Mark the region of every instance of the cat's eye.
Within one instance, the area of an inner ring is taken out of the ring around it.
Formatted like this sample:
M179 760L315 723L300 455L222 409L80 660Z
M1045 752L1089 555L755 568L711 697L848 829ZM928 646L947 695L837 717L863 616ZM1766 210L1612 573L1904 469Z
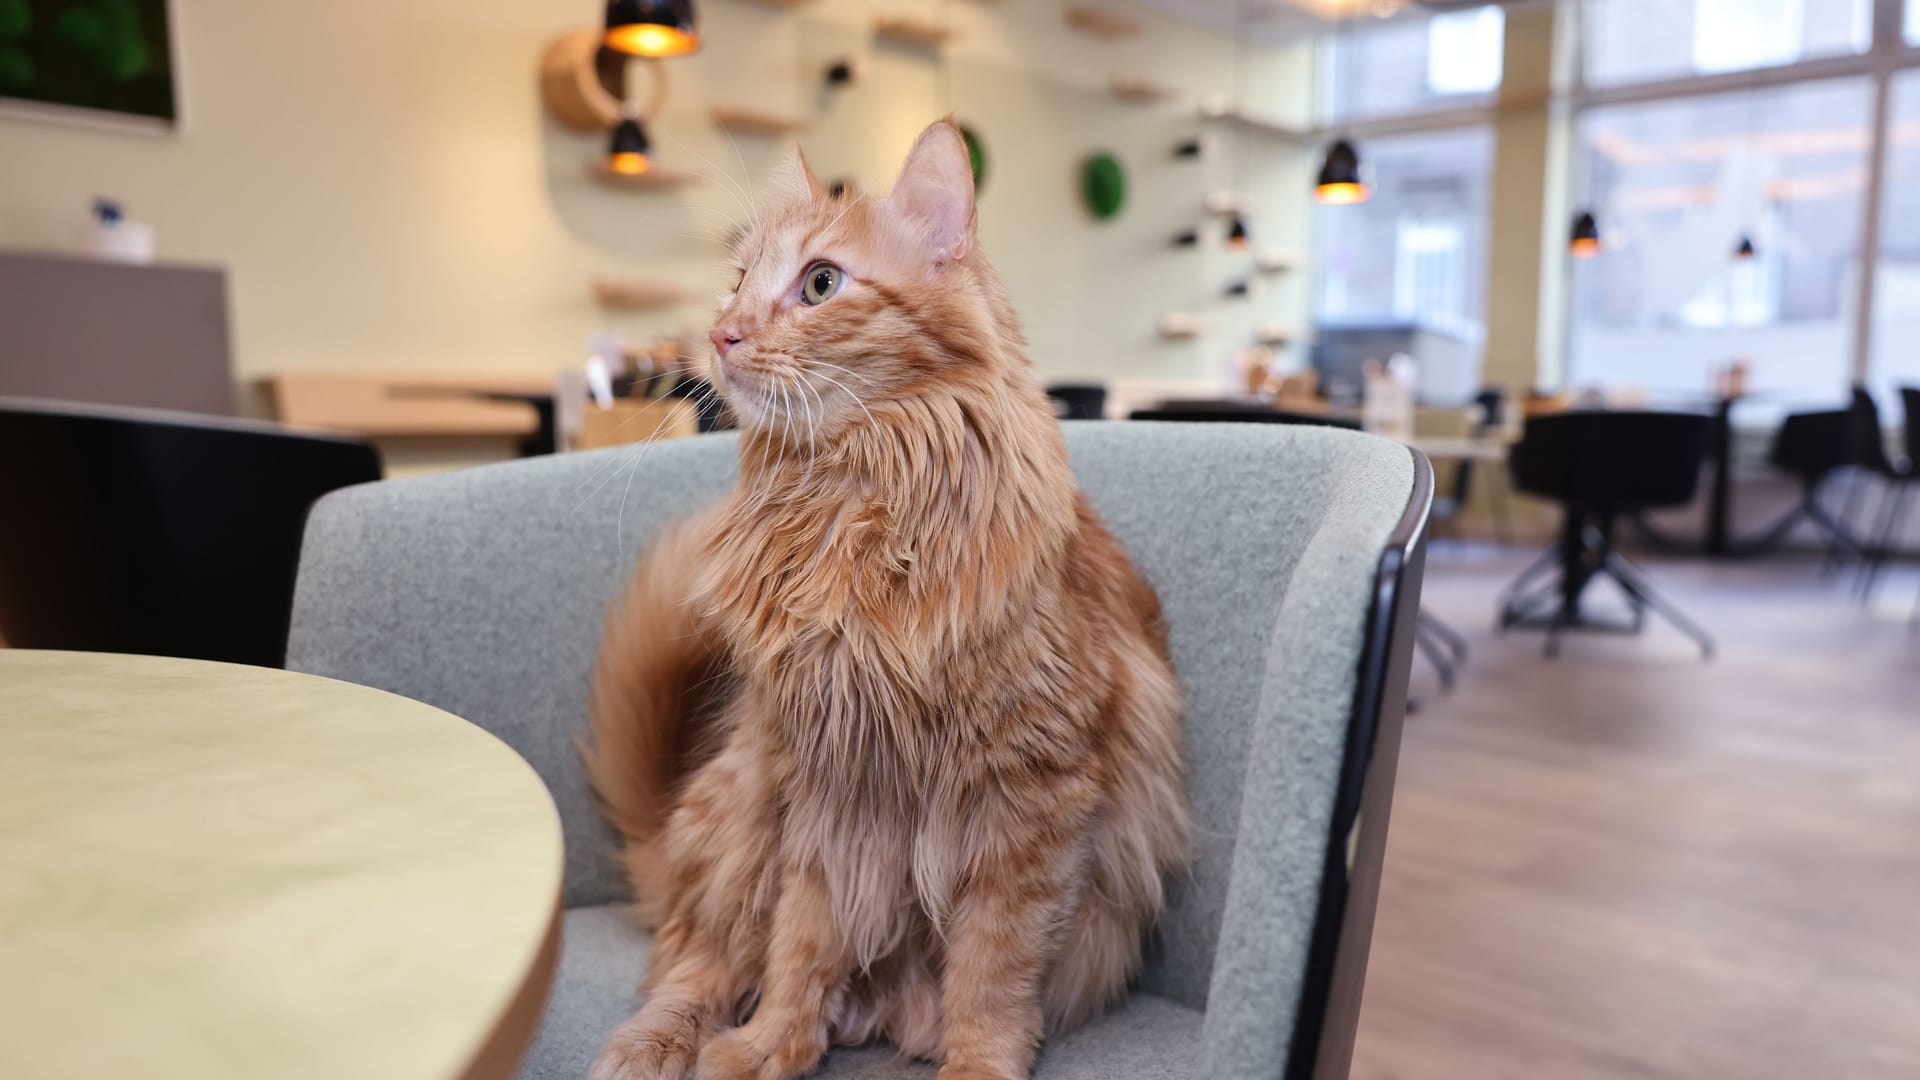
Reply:
M817 262L808 267L802 279L802 300L809 305L818 305L829 299L839 291L844 283L845 273L838 267L826 262Z

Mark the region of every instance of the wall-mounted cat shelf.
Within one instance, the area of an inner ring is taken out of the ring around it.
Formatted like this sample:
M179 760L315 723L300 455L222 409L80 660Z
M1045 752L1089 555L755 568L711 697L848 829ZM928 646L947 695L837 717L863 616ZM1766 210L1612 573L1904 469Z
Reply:
M1188 340L1200 336L1205 330L1204 320L1199 316L1186 313L1170 313L1161 317L1156 328L1158 336L1165 340Z
M1137 36L1143 30L1139 22L1102 8L1084 5L1077 5L1068 8L1065 13L1066 22L1073 29L1089 36L1104 40L1113 40Z
M1296 335L1294 328L1282 324L1272 323L1263 323L1255 328L1254 338L1256 343L1271 347L1283 347L1292 343Z
M1207 213L1218 215L1246 214L1251 212L1251 200L1242 194L1228 190L1216 190L1206 194L1202 202Z
M742 107L720 105L710 109L710 117L717 126L727 131L743 134L763 136L780 136L798 134L807 131L810 125L803 119Z
M541 58L539 79L543 103L556 120L570 129L585 132L609 132L621 120L630 60L624 57L603 68L601 53L602 30L591 29L565 34L549 42ZM644 122L660 114L669 91L666 67L658 60L645 60L652 90L646 101L636 107L637 117Z
M1299 258L1295 253L1274 249L1266 249L1257 253L1254 258L1254 267L1263 273L1282 273L1294 270L1299 265Z
M664 282L600 278L591 283L594 295L601 307L613 310L654 310L673 307L685 302L689 296L683 288Z
M1115 75L1110 78L1108 86L1109 92L1113 97L1126 102L1142 104L1152 104L1170 99L1176 92L1173 87L1142 77L1123 75Z
M1242 129L1290 140L1305 141L1311 138L1310 132L1273 118L1238 108L1225 98L1216 96L1202 100L1200 107L1200 116L1207 121L1231 124Z
M643 173L633 174L618 173L608 169L603 162L596 162L589 166L589 173L592 178L607 186L629 190L658 191L677 189L699 181L700 177L695 174L656 166Z
M947 42L952 36L952 31L947 27L927 20L904 16L883 16L874 18L874 32L880 39L923 49L934 49Z

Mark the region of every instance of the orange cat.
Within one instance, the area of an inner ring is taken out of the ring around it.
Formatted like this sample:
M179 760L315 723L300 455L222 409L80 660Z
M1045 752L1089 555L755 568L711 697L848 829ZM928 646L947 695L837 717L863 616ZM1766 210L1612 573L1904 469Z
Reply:
M1163 877L1185 863L1189 829L1176 688L1157 600L1076 488L1060 431L1022 353L1025 344L998 280L976 247L969 155L954 125L941 121L922 134L889 197L827 196L797 154L738 248L740 278L715 323L713 377L744 426L739 484L720 505L655 541L608 626L594 679L590 773L608 814L627 839L627 865L641 907L658 926L641 1011L612 1035L591 1073L593 1080L780 1080L813 1070L829 1046L883 1039L941 1064L939 1080L1026 1078L1043 1031L1078 1024L1121 995L1163 901Z

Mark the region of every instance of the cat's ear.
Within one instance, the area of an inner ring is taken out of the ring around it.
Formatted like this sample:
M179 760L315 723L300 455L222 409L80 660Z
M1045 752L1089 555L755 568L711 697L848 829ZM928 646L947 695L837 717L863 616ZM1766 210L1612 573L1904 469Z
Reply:
M769 182L769 190L778 198L788 201L798 202L818 200L826 197L824 190L808 164L800 147L796 145L776 169Z
M929 127L916 142L888 198L890 206L926 229L936 271L964 258L973 244L976 215L971 159L965 141L951 120L940 120Z

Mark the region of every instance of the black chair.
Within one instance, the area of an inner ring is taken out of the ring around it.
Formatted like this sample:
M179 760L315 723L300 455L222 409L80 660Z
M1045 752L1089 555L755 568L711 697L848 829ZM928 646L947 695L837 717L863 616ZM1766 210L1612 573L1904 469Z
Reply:
M293 432L268 424L186 414L0 398L0 591L0 638L11 646L152 654L275 666L283 663L302 530L309 507L327 491L381 478L380 456L365 440Z
M1774 466L1801 479L1801 500L1741 553L1758 554L1780 547L1802 521L1813 525L1826 542L1828 567L1846 559L1865 559L1867 547L1850 524L1860 494L1857 483L1849 489L1841 514L1833 514L1820 500L1831 482L1851 467L1884 474L1890 470L1875 402L1863 389L1856 387L1846 409L1794 413L1787 416L1776 433L1769 457Z
M1348 417L1283 411L1256 403L1225 399L1168 400L1153 408L1133 410L1128 417L1133 420L1191 422L1237 422L1270 423L1333 427L1348 430L1361 430L1360 421ZM1419 651L1434 668L1444 689L1452 690L1459 670L1469 657L1469 646L1464 636L1422 608L1416 620L1414 641Z
M1100 384L1053 384L1046 387L1047 396L1056 404L1056 409L1061 419L1076 420L1097 420L1105 418L1107 388Z
M1920 387L1903 387L1900 391L1902 399L1905 461L1900 464L1892 463L1882 441L1875 447L1880 464L1869 468L1880 476L1888 488L1879 526L1874 532L1877 538L1868 551L1859 591L1862 599L1870 599L1885 566L1898 552L1899 536L1905 524L1912 487L1920 483ZM1879 426L1875 409L1873 427L1877 430Z
M1582 410L1531 417L1511 458L1512 479L1516 489L1562 503L1565 508L1561 540L1506 588L1501 599L1499 626L1546 630L1545 655L1556 656L1566 630L1639 633L1648 609L1662 615L1697 643L1705 657L1711 658L1716 648L1709 634L1656 592L1646 571L1614 549L1613 532L1617 518L1649 509L1682 505L1693 499L1709 435L1710 417L1689 413ZM1596 618L1582 607L1586 586L1602 575L1616 582L1628 598L1631 619L1624 623ZM1539 585L1541 577L1557 567L1559 575Z

